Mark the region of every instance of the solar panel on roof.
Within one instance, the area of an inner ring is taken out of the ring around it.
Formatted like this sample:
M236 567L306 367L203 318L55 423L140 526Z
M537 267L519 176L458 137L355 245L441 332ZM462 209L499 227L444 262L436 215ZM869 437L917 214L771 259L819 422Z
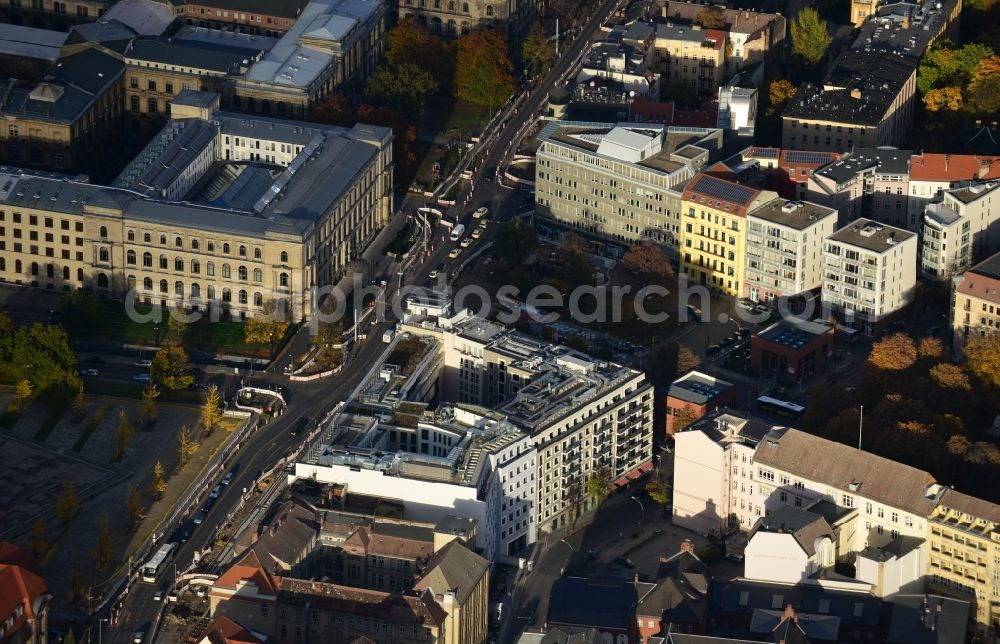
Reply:
M808 164L823 164L828 163L831 159L830 155L826 153L805 151L790 151L786 153L786 159L789 163Z
M747 204L752 198L755 191L747 187L725 181L709 175L703 175L694 188L694 192L708 197L740 204Z
M754 148L752 151L752 156L756 158L771 159L778 158L779 154L779 150L775 148Z

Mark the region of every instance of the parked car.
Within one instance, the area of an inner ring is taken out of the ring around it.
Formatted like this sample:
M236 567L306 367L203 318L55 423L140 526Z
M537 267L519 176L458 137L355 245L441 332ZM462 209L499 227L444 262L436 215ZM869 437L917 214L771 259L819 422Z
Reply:
M158 602L162 600L164 595L164 591L161 589L159 589L154 592L153 600Z
M458 257L461 253L461 249L459 248L454 248L449 252L448 256L450 259L454 259Z
M85 369L81 371L81 375L95 377L99 375L99 371L96 369L90 368L92 369Z
M202 507L201 512L205 514L209 513L214 504L215 498L209 497L205 502Z
M747 311L753 311L757 305L754 301L747 299L742 299L736 302L736 306Z
M478 229L473 230L470 236L474 239L478 239L480 238L482 234L482 230L477 228Z
M151 367L151 360L145 359L135 361L134 366L147 368Z
M204 511L200 512L194 517L193 522L196 526L202 524L205 518L205 511L203 510Z
M220 481L221 485L226 486L230 484L234 477L234 472L229 470Z
M141 630L133 632L133 640L132 640L134 644L141 644L144 640L145 636L145 632Z
M742 563L745 558L743 554L738 554L732 553L726 555L726 559L738 563Z
M221 485L216 485L211 491L209 495L209 499L216 499L220 496L222 487Z
M489 212L488 208L484 206L479 208L474 211L473 216L476 219L480 219L486 216Z
M635 568L635 564L628 557L620 556L615 559L615 563L630 569Z
M472 241L470 238L466 237L467 238L462 239L459 245L462 248L467 248L471 245Z
M147 384L151 382L149 374L144 373L140 374L135 374L132 378L134 382L140 383Z
M438 269L433 269L428 275L430 279L435 279L439 276L440 272Z
M171 590L167 596L167 602L172 603L176 603L178 598L178 594L177 590Z

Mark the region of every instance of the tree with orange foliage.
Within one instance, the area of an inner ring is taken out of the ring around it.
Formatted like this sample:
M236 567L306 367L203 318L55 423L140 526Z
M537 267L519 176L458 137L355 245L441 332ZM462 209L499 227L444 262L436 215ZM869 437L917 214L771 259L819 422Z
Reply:
M868 358L868 363L879 369L887 371L902 371L914 365L917 357L917 350L912 338L904 333L897 333L882 339L874 344Z
M456 97L488 108L492 111L503 103L514 91L514 68L507 53L507 45L501 33L494 29L479 29L463 36L456 41L455 45L457 49L453 87L453 91Z
M773 80L769 86L769 97L771 112L775 112L786 104L795 96L797 89L790 81L782 78Z
M446 86L451 83L454 70L454 54L451 48L438 37L428 31L425 27L413 20L404 18L393 28L386 33L386 45L385 58L392 65L397 67L404 64L414 64L432 75L439 85Z
M949 363L942 363L934 366L930 370L930 375L933 381L938 387L948 390L968 391L972 388L970 380L963 370L959 366Z
M950 87L937 88L931 89L923 95L922 100L927 111L932 113L943 112L957 112L962 108L963 102L963 96L960 87Z

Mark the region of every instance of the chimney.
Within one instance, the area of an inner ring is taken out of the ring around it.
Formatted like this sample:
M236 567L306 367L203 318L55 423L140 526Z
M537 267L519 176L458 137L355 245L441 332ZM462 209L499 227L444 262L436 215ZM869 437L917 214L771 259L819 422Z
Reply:
M950 154L946 154L945 157L945 161L944 168L946 172L948 171L950 162Z
M695 554L695 547L692 541L686 538L680 545L680 552L687 552L691 554Z

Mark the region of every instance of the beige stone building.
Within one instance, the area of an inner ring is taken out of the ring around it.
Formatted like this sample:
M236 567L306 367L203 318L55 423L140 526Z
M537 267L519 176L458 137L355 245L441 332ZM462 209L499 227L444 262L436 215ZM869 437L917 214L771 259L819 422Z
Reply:
M1000 506L947 488L929 517L928 541L927 582L934 591L972 602L975 619L978 623L1000 628Z
M872 148L882 146L902 146L909 140L913 124L916 69L914 64L901 56L883 51L847 51L836 60L822 85L803 83L782 114L782 149L845 152L858 148Z
M309 0L283 0L278 2L235 0L182 0L174 3L177 15L188 25L268 36L280 36L290 29L302 12Z
M452 644L481 643L486 641L489 622L489 566L487 561L474 553L458 541L452 541L433 554L428 564L428 572L413 585L416 592L430 591L447 614L444 624L445 642Z
M713 94L724 84L726 72L726 50L731 46L728 42L726 32L713 29L703 29L697 25L677 25L669 23L656 25L656 32L652 47L652 67L662 75L661 83L678 82L689 84L694 87L702 94Z
M954 354L959 357L962 355L966 344L976 338L1000 333L1000 255L994 255L961 274L952 278L951 322Z
M109 187L8 171L0 182L1 251L0 276L4 281L58 290L87 288L109 297L123 297L133 290L138 301L202 310L218 309L240 318L259 310L270 298L286 302L295 320L309 317L316 288L336 285L350 265L386 222L392 210L392 176L391 133L388 129L360 124L350 129L262 119L216 111L217 97L190 91L177 99L182 118L172 122Z
M509 40L519 41L535 21L540 17L544 4L538 0L394 0L388 4L393 23L403 19L411 19L425 26L433 33L448 37L456 37L482 27L492 27L501 30Z
M63 58L50 68L42 80L31 87L15 87L12 79L0 94L0 160L8 165L70 173L92 173L125 151L120 135L124 124L122 109L124 64L112 56L90 49Z

